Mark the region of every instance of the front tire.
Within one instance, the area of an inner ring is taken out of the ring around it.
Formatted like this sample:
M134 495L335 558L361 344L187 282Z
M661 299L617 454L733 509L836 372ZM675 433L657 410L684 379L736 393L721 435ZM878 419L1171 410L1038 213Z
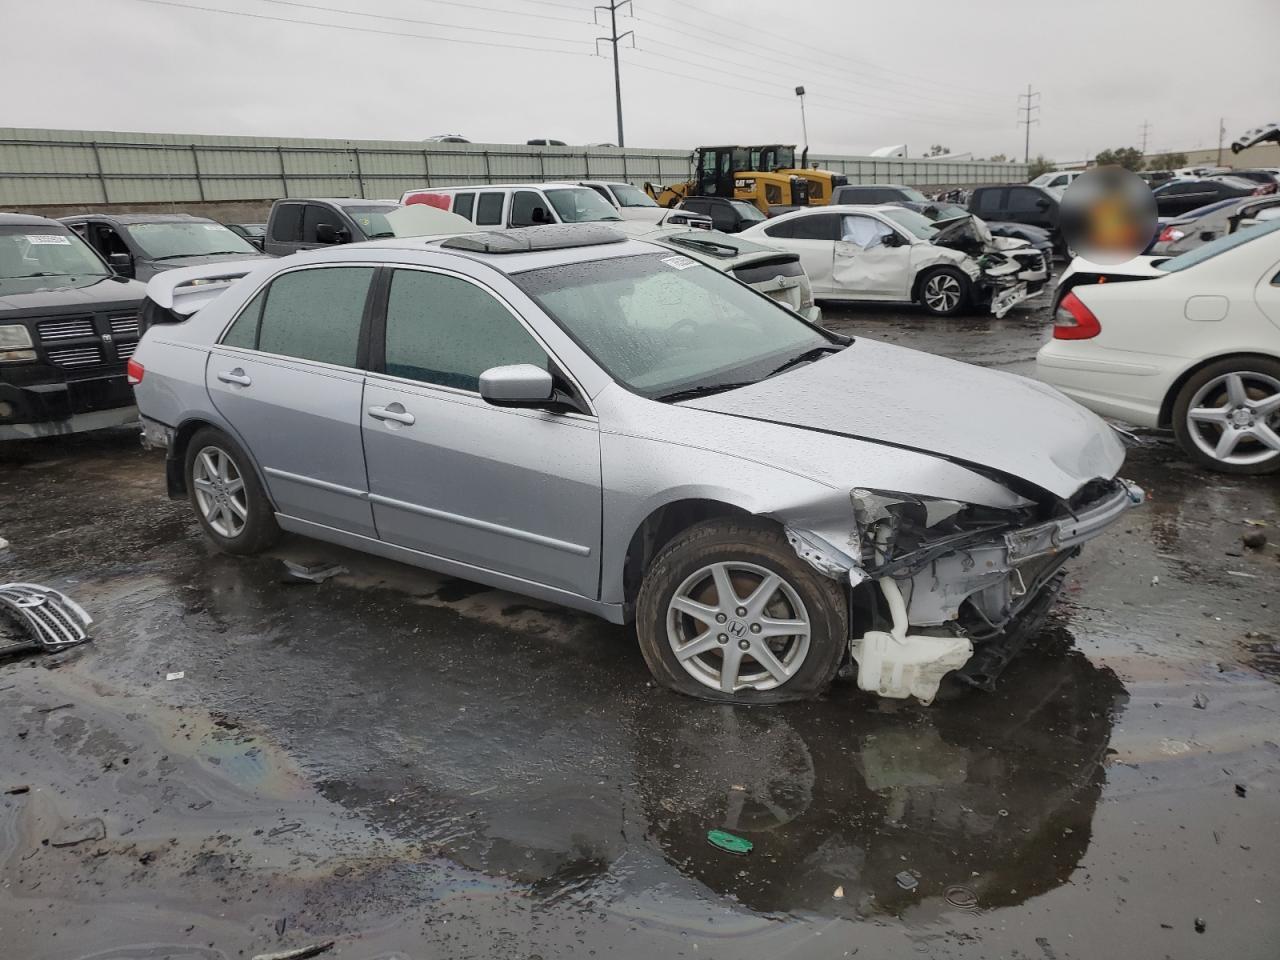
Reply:
M278 539L281 531L275 521L273 508L246 453L236 441L221 430L207 426L193 436L187 448L184 464L188 493L197 517L206 534L220 550L236 555L251 555L263 551Z
M818 696L831 684L847 649L847 618L844 594L838 582L820 575L799 558L775 525L762 521L736 518L705 521L688 529L665 547L645 574L637 602L637 632L642 653L654 677L672 690L703 699L746 704L776 703Z
M1247 475L1267 474L1280 471L1280 362L1266 357L1236 357L1211 363L1191 377L1179 392L1173 408L1173 427L1176 439L1185 453L1198 464L1218 472Z
M962 271L953 267L937 267L926 272L920 281L918 299L927 312L935 316L954 316L963 310L970 302L970 282L968 276Z

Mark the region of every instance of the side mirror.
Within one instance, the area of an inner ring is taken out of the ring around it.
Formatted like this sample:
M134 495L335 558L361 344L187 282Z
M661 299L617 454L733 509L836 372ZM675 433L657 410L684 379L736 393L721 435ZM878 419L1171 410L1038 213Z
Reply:
M316 242L323 244L339 244L348 242L350 238L348 231L342 228L326 223L318 223L315 228Z
M904 245L905 242L901 235L895 232L891 232L883 236L881 243L884 247L895 248Z
M483 400L497 406L541 406L553 400L555 391L552 375L546 370L532 364L514 364L491 368L482 372L479 378L479 391Z
M107 258L109 267L118 275L127 277L131 277L135 276L135 268L133 257L127 253L112 253Z
M1036 201L1036 207L1041 210L1046 210L1050 208L1052 204L1047 198L1041 198Z
M530 219L534 225L544 225L554 223L546 209L540 206L533 207Z

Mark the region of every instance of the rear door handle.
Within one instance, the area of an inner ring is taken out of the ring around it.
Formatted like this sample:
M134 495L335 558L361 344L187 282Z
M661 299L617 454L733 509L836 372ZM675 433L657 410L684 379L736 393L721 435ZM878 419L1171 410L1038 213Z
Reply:
M392 421L406 425L411 425L415 423L415 417L404 409L400 403L393 403L387 407L377 406L368 407L367 413L373 418L385 421Z
M250 377L246 375L242 368L237 368L231 371L222 371L217 374L217 379L223 383L234 384L247 387L251 385L252 381Z

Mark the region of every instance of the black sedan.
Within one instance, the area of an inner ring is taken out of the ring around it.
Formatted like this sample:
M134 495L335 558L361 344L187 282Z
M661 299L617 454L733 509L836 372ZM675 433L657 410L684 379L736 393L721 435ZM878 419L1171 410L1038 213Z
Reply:
M1162 185L1153 191L1159 217L1174 217L1217 201L1275 192L1275 185L1265 185L1232 176L1219 176L1214 178L1179 180Z

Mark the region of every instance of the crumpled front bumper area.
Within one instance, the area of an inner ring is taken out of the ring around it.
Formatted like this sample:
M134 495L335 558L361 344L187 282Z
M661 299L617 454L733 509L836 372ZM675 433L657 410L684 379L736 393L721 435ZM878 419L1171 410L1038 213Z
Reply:
M887 612L888 624L850 638L850 655L857 664L860 688L891 698L915 697L925 703L933 701L944 676L956 670L973 686L988 688L998 673L1046 615L1063 577L1061 567L1088 542L1146 499L1142 489L1119 479L1103 484L1093 499L1072 505L1067 516L992 533L909 567L886 567L888 576L846 562L826 544L789 527L788 534L799 555L828 576L846 576L852 588L872 592L878 610ZM967 675L963 672L972 658L976 665Z

